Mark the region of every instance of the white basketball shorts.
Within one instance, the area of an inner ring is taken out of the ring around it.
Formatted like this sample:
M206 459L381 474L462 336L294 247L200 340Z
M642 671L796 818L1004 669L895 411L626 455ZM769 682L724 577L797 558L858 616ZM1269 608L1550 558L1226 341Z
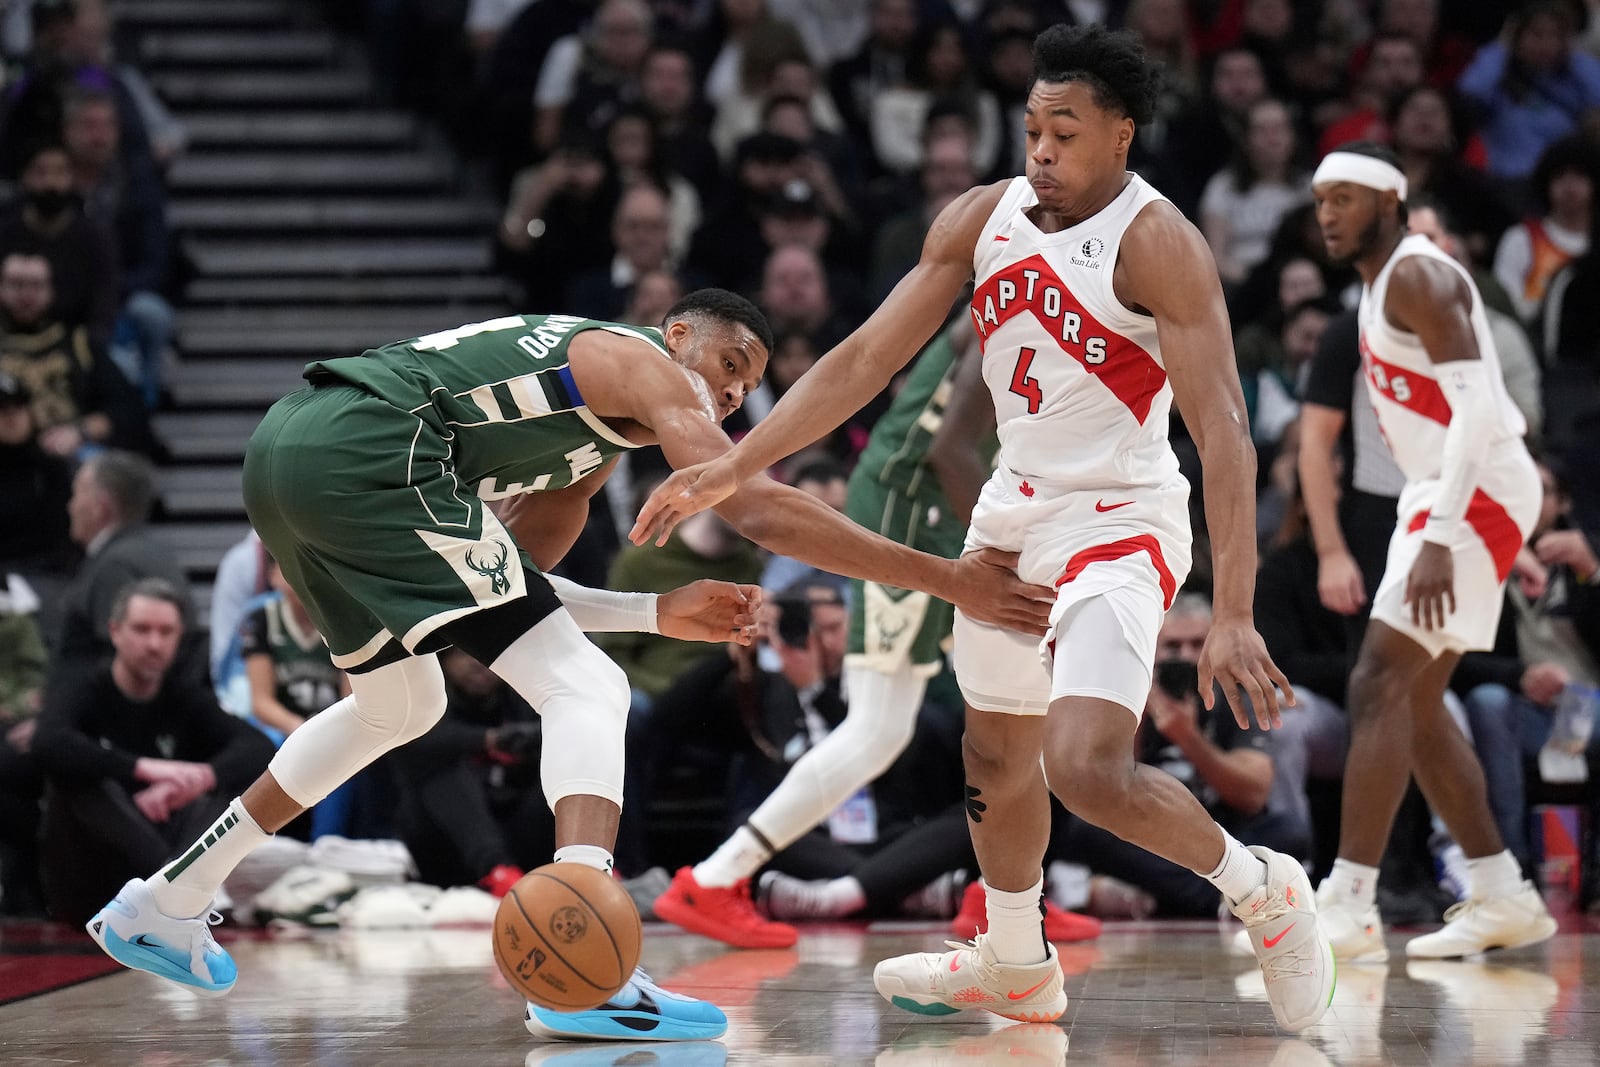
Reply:
M1053 700L1073 694L1111 700L1141 715L1150 685L1157 638L1163 617L1190 567L1190 535L1187 510L1188 484L1180 478L1159 489L1053 490L1001 468L985 486L975 510L964 550L992 547L1021 553L1017 572L1025 580L1057 588L1049 633L1042 639L978 623L956 611L953 665L966 701L978 710L1043 715Z
M1384 575L1374 599L1371 617L1408 636L1435 658L1444 653L1492 649L1505 596L1506 581L1514 559L1531 532L1538 515L1542 491L1536 468L1523 454L1497 464L1482 480L1470 503L1462 532L1451 545L1455 610L1447 615L1443 627L1430 630L1412 622L1411 606L1405 598L1409 574L1423 543L1422 531L1438 484L1432 481L1408 484L1401 494L1396 528L1390 541Z

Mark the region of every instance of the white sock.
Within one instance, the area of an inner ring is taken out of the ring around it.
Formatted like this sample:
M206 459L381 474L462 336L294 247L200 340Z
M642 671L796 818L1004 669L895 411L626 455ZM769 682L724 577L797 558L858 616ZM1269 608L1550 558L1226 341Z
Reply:
M245 809L240 798L236 797L211 828L182 855L145 881L161 913L176 918L196 917L209 910L224 880L247 855L272 836L264 832Z
M1265 884L1267 877L1266 865L1226 831L1222 831L1224 839L1224 854L1216 869L1204 876L1219 889L1230 905L1236 905Z
M1359 910L1367 910L1375 905L1375 896L1379 873L1379 868L1358 864L1342 858L1337 858L1328 876L1320 887L1335 901L1344 900Z
M695 882L706 888L727 888L753 876L772 856L772 851L747 823L735 830L712 855L692 868Z
M1043 911L1042 906L1043 873L1029 889L1013 892L999 891L985 884L988 927L986 939L998 962L1019 965L1038 964L1048 958L1048 946L1043 934Z
M1513 895L1521 889L1523 881L1520 866L1508 849L1489 856L1467 860L1468 878L1468 898L1479 900L1492 897Z
M586 844L574 844L558 848L554 854L554 862L569 862L589 866L607 874L612 873L614 860L611 852L601 846Z

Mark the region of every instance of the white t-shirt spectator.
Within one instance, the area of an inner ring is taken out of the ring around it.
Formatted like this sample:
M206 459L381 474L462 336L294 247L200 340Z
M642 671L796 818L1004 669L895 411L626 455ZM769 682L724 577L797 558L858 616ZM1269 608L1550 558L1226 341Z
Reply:
M1274 235L1285 215L1310 199L1309 181L1301 176L1287 182L1257 182L1244 190L1237 189L1231 170L1225 169L1213 175L1205 187L1200 202L1201 220L1214 216L1221 219L1225 227L1226 237L1225 247L1212 249L1221 268L1237 280L1267 257Z

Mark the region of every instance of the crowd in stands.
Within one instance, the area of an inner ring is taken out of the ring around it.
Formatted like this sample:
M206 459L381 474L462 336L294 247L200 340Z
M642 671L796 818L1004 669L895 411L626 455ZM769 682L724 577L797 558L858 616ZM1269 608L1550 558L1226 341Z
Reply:
M1600 735L1579 774L1547 775L1550 728L1560 700L1600 682L1600 241L1600 10L1581 0L1441 5L1440 0L771 0L475 0L435 5L326 3L327 19L367 43L383 100L431 116L504 207L490 241L518 312L575 314L653 327L682 292L712 284L750 295L777 333L767 379L725 428L745 433L804 371L853 329L916 261L931 219L968 187L1020 174L1032 37L1053 22L1101 21L1136 32L1165 68L1157 118L1138 132L1130 162L1194 221L1212 248L1225 287L1259 467L1257 624L1301 699L1271 735L1244 731L1197 699L1194 665L1209 622L1206 541L1195 452L1178 417L1172 438L1195 488L1196 568L1168 618L1140 734L1140 758L1176 773L1230 832L1325 867L1332 854L1346 741L1345 685L1394 522L1400 478L1365 399L1354 312L1360 281L1323 251L1308 179L1321 155L1352 139L1389 144L1410 181L1410 223L1469 268L1485 298L1511 396L1527 417L1546 487L1545 510L1513 573L1496 648L1464 657L1450 699L1482 758L1500 831L1525 866L1538 862L1529 808L1549 800L1600 803ZM175 291L162 170L184 146L183 129L134 68L117 59L104 0L36 0L4 26L10 63L0 115L0 173L13 192L0 217L0 576L0 911L83 915L133 873L151 870L267 762L273 743L345 692L308 615L253 537L221 559L209 619L210 654L175 557L153 524L150 413L161 405ZM709 512L686 522L663 548L627 546L624 533L665 464L642 450L616 470L561 573L586 584L659 592L703 576L764 584L770 605L760 648L692 646L649 634L604 635L631 682L628 797L616 860L630 877L700 859L845 712L840 676L849 606L843 581L764 554ZM477 662L446 653L449 713L434 733L376 764L289 832L401 839L424 881L499 891L550 855L552 826L538 790L538 715ZM932 685L912 744L886 775L770 864L765 905L776 917L952 913L975 867L961 812L961 700L947 673ZM1052 900L1103 915L1215 915L1210 886L1057 810L1049 862ZM1391 922L1438 917L1458 854L1414 797L1385 860L1383 912ZM842 509L845 487L893 388L776 474ZM102 840L107 859L87 871L66 840Z

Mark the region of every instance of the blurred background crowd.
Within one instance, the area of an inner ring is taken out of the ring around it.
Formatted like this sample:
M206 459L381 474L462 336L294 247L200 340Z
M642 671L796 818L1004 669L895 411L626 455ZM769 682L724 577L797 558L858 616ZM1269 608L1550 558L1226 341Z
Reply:
M1600 5L1593 0L565 0L244 0L214 7L212 37L148 0L11 0L3 5L0 146L0 823L0 912L76 918L165 857L265 766L275 742L346 691L307 614L239 520L234 482L210 505L196 426L236 452L289 365L515 309L656 325L682 292L712 284L749 295L777 334L766 381L726 426L736 438L878 303L916 261L931 219L962 191L1023 172L1022 120L1035 33L1054 22L1100 22L1135 32L1164 70L1156 121L1138 130L1130 162L1202 229L1223 280L1259 464L1257 625L1302 698L1281 732L1247 734L1197 701L1192 667L1209 623L1207 551L1194 451L1176 417L1173 440L1195 486L1196 569L1164 628L1140 755L1179 774L1236 836L1294 851L1319 870L1332 859L1344 741L1344 688L1402 486L1358 381L1354 272L1327 260L1313 215L1308 177L1324 153L1353 139L1391 145L1410 183L1410 221L1471 270L1488 306L1510 394L1527 417L1545 481L1546 510L1515 571L1496 649L1464 658L1451 698L1484 763L1500 830L1530 872L1546 857L1536 805L1595 806L1594 774L1544 757L1556 713L1600 684L1600 210ZM839 681L850 607L844 582L763 553L709 513L685 525L664 548L630 548L622 535L664 464L642 452L612 479L561 572L588 585L659 592L703 576L763 584L772 604L761 648L692 646L649 635L604 635L633 684L628 803L617 859L645 904L667 870L702 857L845 712ZM434 733L375 765L291 830L292 836L402 841L422 882L499 889L549 857L551 828L538 787L538 716L464 653L445 654L451 711ZM974 867L963 833L942 836L934 870L861 866L959 810L961 706L948 674L932 687L912 745L885 777L772 865L790 880L861 876L875 912L950 915ZM1059 813L1049 862L1052 899L1103 915L1213 915L1215 891ZM1459 888L1459 854L1413 797L1385 862L1385 918L1435 918ZM838 506L898 382L827 439L773 473ZM449 177L434 201L358 200L404 183L412 157L351 154L400 123ZM1580 834L1578 901L1600 897L1591 842ZM343 196L319 200L296 184L316 167ZM412 238L460 219L449 246ZM1207 776L1219 752L1250 773ZM258 216L260 244L227 243ZM247 80L262 55L286 70ZM380 215L411 235L374 235ZM257 309L284 293L279 318Z

